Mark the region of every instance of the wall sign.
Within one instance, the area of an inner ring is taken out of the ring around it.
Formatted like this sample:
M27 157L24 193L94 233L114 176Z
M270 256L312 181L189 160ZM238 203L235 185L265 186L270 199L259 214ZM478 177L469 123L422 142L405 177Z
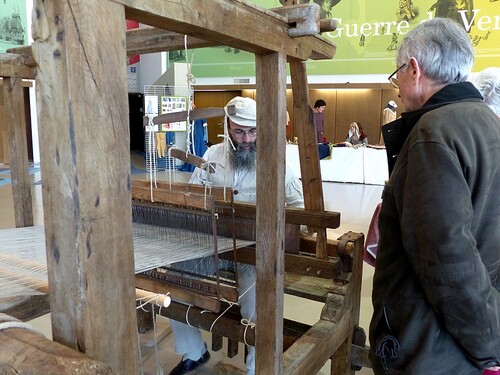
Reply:
M479 71L489 66L500 66L500 0L320 0L301 0L301 3L313 2L320 4L322 18L334 18L337 22L337 30L322 35L337 45L337 51L333 60L309 61L307 67L309 75L358 74L388 74L394 70L396 48L408 31L420 23L435 17L444 17L453 18L463 26L471 37L476 50L476 62L473 71ZM229 47L214 47L197 50L194 57L193 72L196 77L238 77L255 75L254 58L252 54ZM281 7L279 0L254 0L255 3L265 8Z

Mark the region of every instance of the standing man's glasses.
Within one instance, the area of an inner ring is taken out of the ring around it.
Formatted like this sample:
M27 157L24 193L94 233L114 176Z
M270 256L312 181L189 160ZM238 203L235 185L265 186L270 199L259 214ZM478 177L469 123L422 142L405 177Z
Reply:
M403 64L392 73L388 78L388 79L393 86L395 88L399 89L399 85L397 77L397 73L403 68L407 65L405 64L407 63Z

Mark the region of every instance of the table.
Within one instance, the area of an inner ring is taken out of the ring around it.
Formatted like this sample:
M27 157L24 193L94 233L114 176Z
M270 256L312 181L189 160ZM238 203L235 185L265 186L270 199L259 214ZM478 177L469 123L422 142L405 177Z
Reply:
M377 149L366 147L353 148L345 147L331 147L330 157L320 160L320 165L322 180L332 182L346 182L379 185L383 185L388 178L388 167L386 153L385 149ZM288 144L286 148L286 162L293 172L300 177L300 164L298 150L298 146L293 144Z

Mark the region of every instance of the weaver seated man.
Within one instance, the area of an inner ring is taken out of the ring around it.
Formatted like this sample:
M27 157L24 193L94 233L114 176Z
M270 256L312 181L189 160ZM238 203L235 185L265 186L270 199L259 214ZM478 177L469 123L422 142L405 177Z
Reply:
M235 97L226 104L226 126L224 141L209 148L203 157L207 162L216 163L216 173L208 173L204 170L197 168L193 173L190 183L232 187L235 201L255 203L256 199L256 137L257 133L256 112L256 104L253 99L242 97ZM187 374L204 365L210 358L210 354L199 329L180 322L172 320L171 324L174 335L176 352L183 357L177 366L171 371L169 375L178 375ZM237 269L239 281L238 289L240 297L238 302L242 317L251 322L256 320L255 305L255 289L256 271L253 265L237 263ZM286 205L293 207L303 207L303 194L300 180L287 167L285 184L286 198ZM246 367L247 375L255 375L255 347L248 347L248 353L246 359ZM235 114L229 114L227 108L232 105L235 107ZM183 266L194 267L192 262Z

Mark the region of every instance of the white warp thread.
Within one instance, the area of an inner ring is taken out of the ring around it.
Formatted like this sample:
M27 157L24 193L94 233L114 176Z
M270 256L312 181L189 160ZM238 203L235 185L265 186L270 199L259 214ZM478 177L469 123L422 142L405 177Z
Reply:
M213 255L212 241L207 241L207 235L185 230L152 226L144 224L134 223L134 248L135 272L139 273L159 267L191 259L200 258ZM10 255L20 259L28 260L30 264L36 264L28 271L15 263L1 262L0 268L22 275L29 274L30 279L41 285L47 285L47 271L44 228L40 226L0 230L0 254ZM33 285L22 285L16 280L0 273L0 296L5 297L20 295L40 294ZM233 239L227 237L217 236L219 254L233 249ZM237 240L237 247L248 246L255 243L251 241L243 241Z

